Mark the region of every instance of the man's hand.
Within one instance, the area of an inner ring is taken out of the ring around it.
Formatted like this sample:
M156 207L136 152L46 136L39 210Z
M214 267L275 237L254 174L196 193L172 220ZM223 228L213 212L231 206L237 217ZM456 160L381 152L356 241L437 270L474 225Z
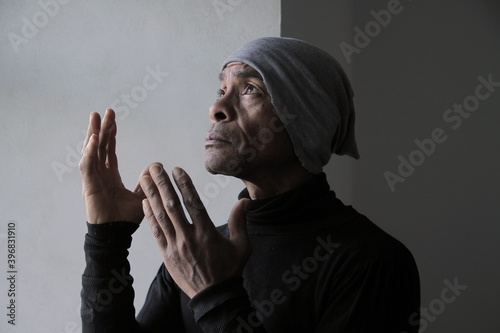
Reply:
M180 192L187 211L190 216L192 223L187 220L182 205L168 176L161 165L157 163L153 163L143 172L144 176L140 180L140 184L147 197L143 202L143 208L159 247L164 264L177 285L191 298L204 289L211 285L229 278L241 275L250 254L251 248L246 232L246 215L248 199L240 200L234 207L230 215L228 226L230 235L226 237L217 231L199 197L190 178L183 169L177 168L173 169L173 178Z
M142 209L141 202L145 197L138 184L134 192L124 188L118 169L118 164L115 151L116 145L116 131L115 112L108 108L101 125L100 115L94 111L90 116L89 126L82 153L80 164L80 169L82 177L83 196L86 208L87 222L95 224L122 221L140 223L144 217Z

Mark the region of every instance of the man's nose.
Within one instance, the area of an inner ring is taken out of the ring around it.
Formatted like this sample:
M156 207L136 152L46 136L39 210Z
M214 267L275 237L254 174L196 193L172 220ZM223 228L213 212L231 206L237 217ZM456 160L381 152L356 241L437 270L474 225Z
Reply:
M209 117L211 121L215 123L222 122L228 122L234 119L234 114L235 114L231 97L228 93L220 98L212 104L209 110Z

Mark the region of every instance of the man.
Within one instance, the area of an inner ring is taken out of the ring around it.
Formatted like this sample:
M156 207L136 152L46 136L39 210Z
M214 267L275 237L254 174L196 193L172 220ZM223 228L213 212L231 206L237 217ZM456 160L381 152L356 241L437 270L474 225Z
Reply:
M245 45L225 61L220 77L220 98L211 106L209 114L212 124L206 135L206 168L210 173L239 177L245 186L225 225L216 229L209 218L188 175L180 167L172 170L172 177L192 222L188 222L172 182L160 163L152 163L141 173L136 191L125 190L120 180L115 152L116 126L112 109L107 111L102 121L97 113L91 114L89 129L80 164L88 224L85 246L87 265L82 278L82 318L85 332L417 332L420 305L418 272L412 256L405 247L352 208L341 203L330 190L322 169L333 153L358 157L354 134L354 110L350 84L339 64L325 52L300 40L284 38L260 38ZM136 319L133 304L133 292L127 256L132 234L146 215L161 252L163 263L151 285L144 305Z

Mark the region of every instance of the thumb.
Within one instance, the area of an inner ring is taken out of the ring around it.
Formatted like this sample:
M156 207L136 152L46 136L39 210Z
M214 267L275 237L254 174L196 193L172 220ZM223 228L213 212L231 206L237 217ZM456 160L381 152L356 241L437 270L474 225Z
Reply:
M229 218L228 226L229 232L229 239L233 241L237 246L248 246L249 244L247 232L246 221L246 215L249 207L250 199L240 199L235 205L231 211Z

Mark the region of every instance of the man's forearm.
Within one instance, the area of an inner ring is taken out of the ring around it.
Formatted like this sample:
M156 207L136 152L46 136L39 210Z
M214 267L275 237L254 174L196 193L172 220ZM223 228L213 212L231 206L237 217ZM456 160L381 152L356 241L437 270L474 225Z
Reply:
M87 333L108 332L140 332L139 326L135 319L135 310L133 305L134 295L132 284L133 280L130 274L130 266L127 258L133 232L137 229L138 225L126 222L115 222L106 224L96 225L89 224L84 246L86 261L86 267L82 279L82 307L81 311L83 332Z

